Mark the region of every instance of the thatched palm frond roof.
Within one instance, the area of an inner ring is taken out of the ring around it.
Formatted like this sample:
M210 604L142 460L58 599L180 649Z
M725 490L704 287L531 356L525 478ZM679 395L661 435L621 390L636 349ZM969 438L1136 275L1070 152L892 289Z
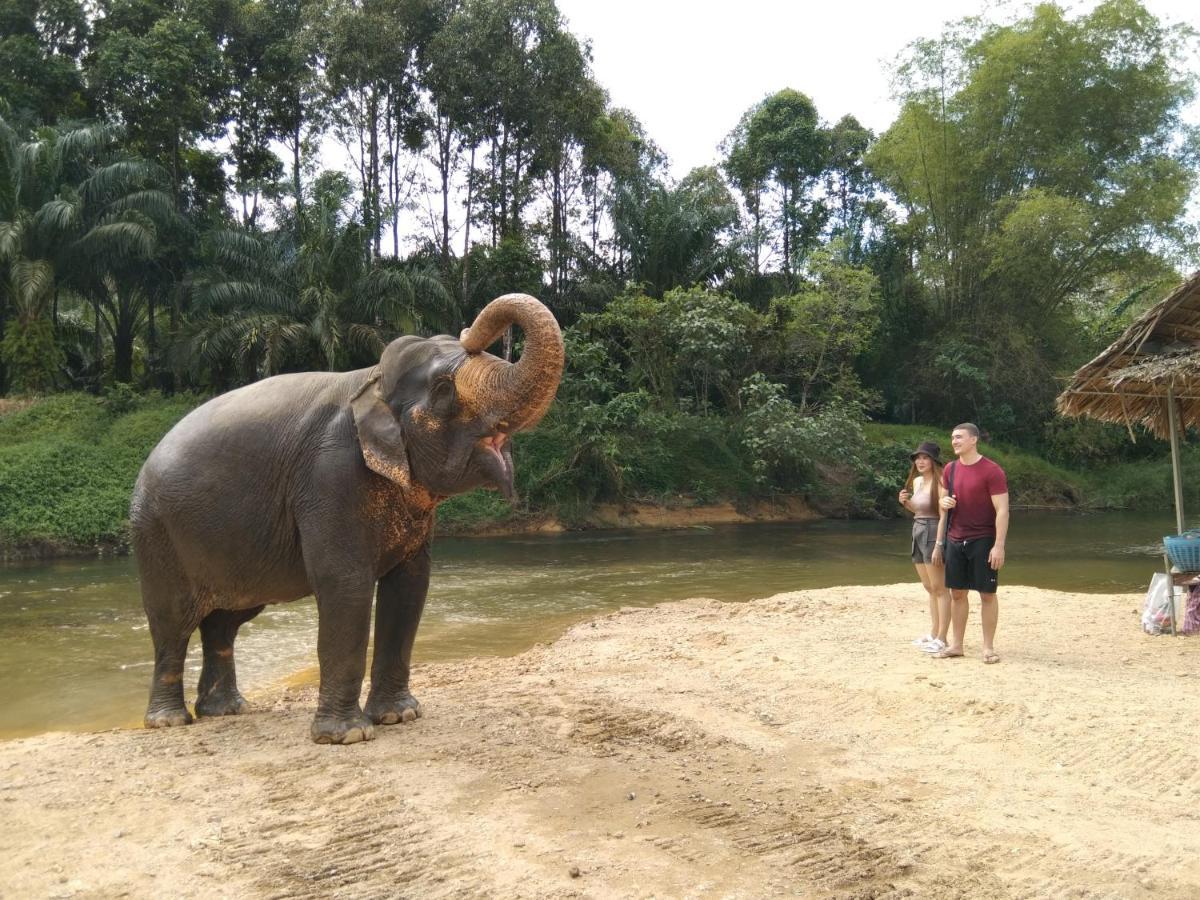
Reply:
M1130 325L1119 339L1095 358L1077 370L1070 384L1058 397L1057 408L1064 415L1087 416L1132 427L1140 423L1161 438L1169 435L1166 399L1169 386L1177 399L1183 427L1200 427L1200 271Z

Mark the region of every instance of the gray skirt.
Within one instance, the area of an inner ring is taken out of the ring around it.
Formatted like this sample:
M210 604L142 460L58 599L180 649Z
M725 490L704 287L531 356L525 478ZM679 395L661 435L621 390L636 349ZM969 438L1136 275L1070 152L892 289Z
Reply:
M912 561L916 564L931 564L936 541L938 518L921 517L914 519L912 530Z

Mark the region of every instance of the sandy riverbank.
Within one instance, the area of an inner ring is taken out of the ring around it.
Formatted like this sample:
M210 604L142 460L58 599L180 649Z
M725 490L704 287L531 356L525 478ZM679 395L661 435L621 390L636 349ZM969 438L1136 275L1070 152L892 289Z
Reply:
M799 592L737 605L698 600L608 615L518 657L421 666L414 678L427 715L415 724L381 729L372 743L343 748L316 747L306 739L313 689L254 696L255 713L177 730L48 735L0 744L0 895L7 897L743 897L1194 897L1200 894L1200 731L1197 720L1200 638L1151 638L1137 631L1138 597L1064 594L1027 588L1004 590L998 667L978 661L978 619L973 617L965 660L933 661L908 645L923 624L923 604L910 585Z

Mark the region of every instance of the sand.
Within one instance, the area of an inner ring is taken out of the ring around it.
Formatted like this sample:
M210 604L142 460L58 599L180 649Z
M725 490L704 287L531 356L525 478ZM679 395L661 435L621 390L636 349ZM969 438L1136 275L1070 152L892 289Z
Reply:
M0 743L0 895L7 897L765 897L1200 897L1200 730L1197 719L1200 638L1145 637L1138 629L1139 597L1066 594L1021 587L1002 589L1000 665L982 665L974 610L964 660L932 660L908 644L925 623L922 599L912 585L795 592L743 604L696 600L616 613L574 627L559 640L512 658L420 666L413 681L426 713L417 723L380 729L373 743L319 748L306 738L315 692L308 686L251 695L253 713L172 730L52 734Z

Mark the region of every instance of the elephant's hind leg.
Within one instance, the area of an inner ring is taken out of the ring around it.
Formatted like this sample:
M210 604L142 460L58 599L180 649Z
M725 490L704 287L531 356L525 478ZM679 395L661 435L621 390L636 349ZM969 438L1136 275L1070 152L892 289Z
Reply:
M147 727L156 728L191 724L192 718L184 702L183 672L190 637L196 626L193 615L189 615L188 610L195 608L195 603L185 588L166 593L148 587L143 577L144 598L153 598L158 605L152 610L147 599L147 612L155 653L154 670L149 701L144 722Z
M135 546L140 574L143 602L154 647L154 668L149 700L144 721L146 727L153 728L192 724L192 717L184 702L183 671L190 637L198 624L196 599L168 538L156 523L147 523L135 530Z
M198 686L198 692L195 708L197 716L204 717L235 715L245 711L248 705L238 689L234 659L234 644L238 628L261 612L264 606L243 610L216 610L208 614L200 623L203 652L203 664Z

